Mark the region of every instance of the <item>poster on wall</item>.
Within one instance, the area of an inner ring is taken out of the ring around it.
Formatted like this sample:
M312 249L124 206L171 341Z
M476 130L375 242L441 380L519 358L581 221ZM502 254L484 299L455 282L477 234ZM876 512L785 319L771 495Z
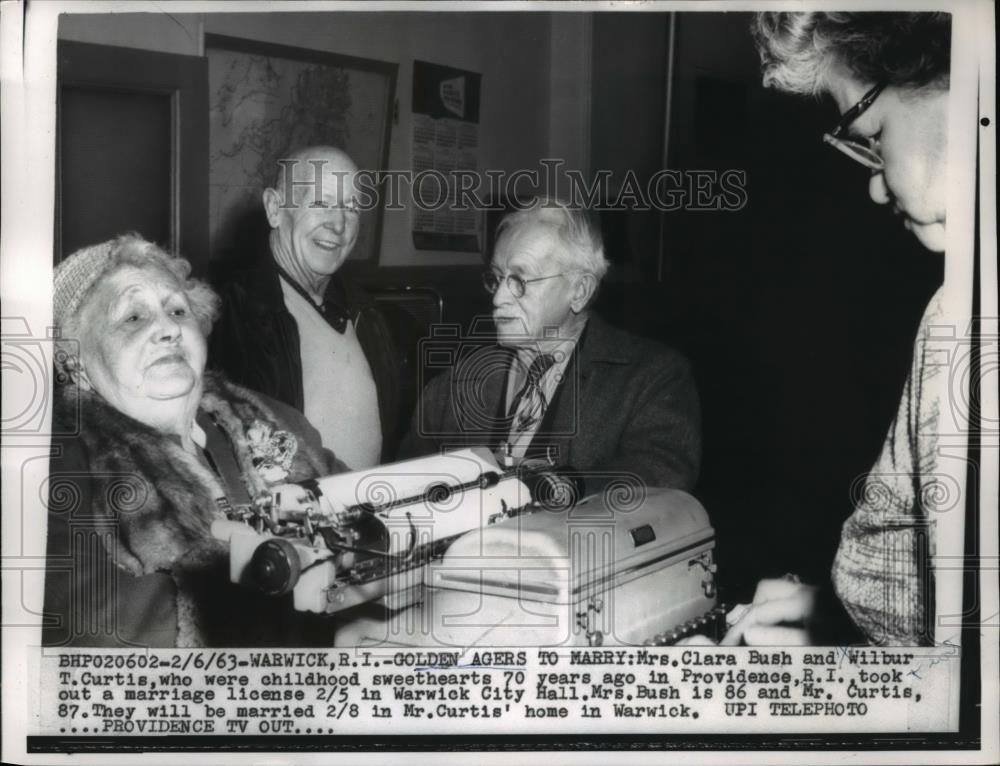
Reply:
M482 74L414 60L413 89L413 169L414 175L413 242L416 249L480 253L482 248L482 216L475 206L461 204L462 178L478 178L479 132L479 112Z
M260 196L263 189L273 185L279 160L306 146L331 145L344 149L361 169L378 170L387 165L397 66L391 63L207 33L205 41L209 73L209 202L211 251L215 260L245 251L244 240L263 220ZM361 225L357 243L349 257L353 260L377 259L380 244L382 204L365 214L374 219Z

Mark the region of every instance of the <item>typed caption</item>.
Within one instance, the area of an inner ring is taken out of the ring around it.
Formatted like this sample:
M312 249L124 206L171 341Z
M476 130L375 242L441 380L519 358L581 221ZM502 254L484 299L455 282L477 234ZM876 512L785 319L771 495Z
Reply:
M36 735L103 736L287 734L298 735L370 733L377 726L390 733L538 732L583 730L616 733L637 730L670 732L947 731L949 687L958 681L959 647L947 644L934 648L721 649L684 647L476 650L255 650L45 651L40 657L36 698L31 701Z

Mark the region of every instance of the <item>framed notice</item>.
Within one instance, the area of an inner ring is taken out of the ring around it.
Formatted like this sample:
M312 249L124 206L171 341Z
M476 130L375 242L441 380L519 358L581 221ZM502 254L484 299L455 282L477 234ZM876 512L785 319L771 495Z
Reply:
M437 250L480 253L482 246L482 216L474 205L464 204L459 190L463 187L462 178L477 178L479 145L479 114L481 74L415 60L413 80L413 166L414 175L413 244L419 250Z

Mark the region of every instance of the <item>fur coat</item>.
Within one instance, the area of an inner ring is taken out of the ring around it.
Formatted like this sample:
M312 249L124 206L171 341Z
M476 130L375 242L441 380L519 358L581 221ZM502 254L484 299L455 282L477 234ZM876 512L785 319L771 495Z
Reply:
M264 645L297 641L295 627L304 617L296 614L287 599L271 599L228 582L228 547L210 534L212 521L223 518L229 492L209 465L183 449L178 438L159 432L114 409L96 394L67 385L56 398L56 423L79 425L70 454L84 454L85 473L75 469L79 506L72 515L78 535L81 519L87 528L106 530L100 538L106 556L78 553L88 562L72 561L77 586L94 590L94 582L110 579L118 584L112 601L113 622L127 615L129 586L151 576L167 574L172 582L174 603L165 598L162 608L176 614L176 646ZM321 476L343 468L320 444L318 435L296 412L207 373L198 416L206 416L223 432L239 470L240 481L251 499L272 485ZM86 605L95 599L70 595L68 604ZM67 614L71 624L87 624L87 615ZM50 501L50 558L52 553L53 521ZM67 548L76 557L81 546Z

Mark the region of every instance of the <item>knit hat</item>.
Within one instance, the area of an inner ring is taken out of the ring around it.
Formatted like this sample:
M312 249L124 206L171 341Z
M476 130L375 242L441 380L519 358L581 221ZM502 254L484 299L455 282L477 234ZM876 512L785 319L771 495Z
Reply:
M73 316L98 279L108 268L117 240L113 239L100 244L80 249L58 264L54 271L53 314L55 326L60 329L68 319Z

